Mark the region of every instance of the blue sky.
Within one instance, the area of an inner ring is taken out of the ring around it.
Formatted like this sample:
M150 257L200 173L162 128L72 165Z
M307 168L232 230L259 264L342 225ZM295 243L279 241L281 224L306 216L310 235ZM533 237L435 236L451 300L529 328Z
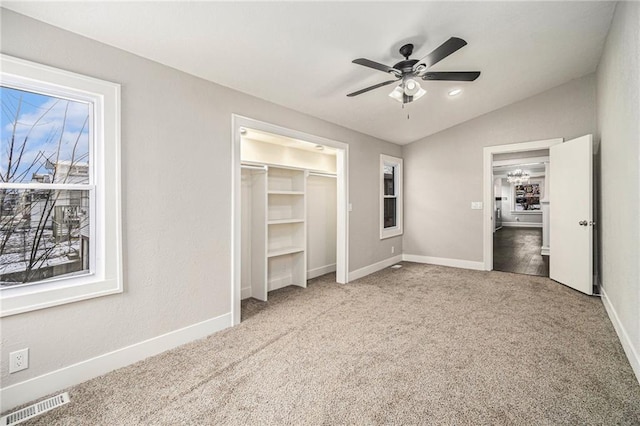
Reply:
M67 100L0 86L1 113L0 126L1 135L0 146L0 172L4 178L7 173L10 146L12 135L15 136L13 152L13 161L14 167L26 138L25 149L12 182L30 182L33 172L46 173L43 164L46 157L55 162L57 158L62 161L87 162L89 149L89 104Z

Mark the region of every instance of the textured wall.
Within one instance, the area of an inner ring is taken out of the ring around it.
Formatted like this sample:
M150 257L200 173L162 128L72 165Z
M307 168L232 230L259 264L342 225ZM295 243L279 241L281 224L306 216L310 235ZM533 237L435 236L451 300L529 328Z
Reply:
M124 260L125 293L55 307L2 319L1 381L3 387L229 312L231 281L230 261L231 189L231 113L237 114L350 144L350 191L353 210L350 216L350 269L354 270L390 257L389 245L394 243L401 252L401 237L380 242L378 227L378 179L379 153L401 155L400 147L249 96L9 11L1 10L1 51L6 54L122 84L122 172ZM30 369L8 375L8 353L24 347L30 347ZM182 208L195 202L199 208Z
M311 271L336 263L336 235L337 217L336 213L337 191L336 178L309 176L307 182L307 270Z
M636 351L636 373L640 379L639 360L640 344L640 156L640 2L618 2L601 61L597 70L597 108L600 155L601 182L600 229L602 257L602 284L609 300Z
M482 210L470 210L471 201L482 201L483 147L561 137L569 139L588 134L596 134L595 76L591 74L527 99L484 115L403 147L405 163L405 232L403 243L404 252L408 254L474 261L483 261L483 245Z

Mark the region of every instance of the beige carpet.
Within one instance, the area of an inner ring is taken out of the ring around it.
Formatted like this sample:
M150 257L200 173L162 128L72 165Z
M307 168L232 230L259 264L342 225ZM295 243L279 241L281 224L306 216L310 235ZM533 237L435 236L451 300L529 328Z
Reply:
M344 286L335 284L331 275L312 280L308 289L288 288L270 293L267 305L253 300L243 304L243 324L69 389L72 402L31 422L38 425L243 424L399 424L576 424L640 424L640 389L599 298L586 296L544 278L497 272L482 272L407 263L400 270L387 269Z

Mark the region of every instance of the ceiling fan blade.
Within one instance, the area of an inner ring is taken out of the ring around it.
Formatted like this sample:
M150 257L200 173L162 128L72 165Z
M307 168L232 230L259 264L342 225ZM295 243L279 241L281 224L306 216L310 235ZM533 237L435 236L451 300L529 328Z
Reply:
M423 80L427 80L454 81L474 81L480 76L481 72L426 72L422 77Z
M456 37L452 37L446 41L430 53L418 61L413 69L415 70L418 65L422 64L425 66L425 70L429 68L466 45L468 43L464 40Z
M349 97L353 97L377 88L385 86L393 83L399 81L399 79L394 79L365 88L349 94L346 95Z
M393 73L395 74L400 72L396 69L380 63L363 58L359 58L352 61L354 63L388 73Z

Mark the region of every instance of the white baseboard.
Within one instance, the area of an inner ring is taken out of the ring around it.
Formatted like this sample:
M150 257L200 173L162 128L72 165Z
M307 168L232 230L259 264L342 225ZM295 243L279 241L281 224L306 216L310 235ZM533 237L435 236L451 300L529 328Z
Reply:
M251 297L252 293L252 291L251 287L242 287L241 290L241 300L243 300Z
M505 227L516 227L535 228L542 228L542 223L526 222L502 222L502 226Z
M405 261L430 264L436 265L453 267L458 268L476 270L484 270L484 263L479 261L472 261L456 259L443 258L408 254L403 254L402 258Z
M611 303L606 293L605 289L601 286L600 291L603 304L620 340L626 355L639 383L640 383L640 356L636 350L624 326L621 322L614 307Z
M267 287L268 291L271 291L286 287L292 285L293 280L291 276L287 276L274 278L271 278L269 282Z
M310 279L318 277L328 273L335 272L336 270L336 263L324 266L312 269L307 271L307 279Z
M232 317L231 312L223 315L170 332L87 360L45 374L28 380L0 389L1 412L5 411L63 389L83 382L184 344L199 339L226 328L232 326Z
M541 255L550 255L550 247L546 247L545 246L541 247Z
M348 277L348 281L350 282L358 279L378 271L388 267L401 261L403 256L401 255L398 255L353 271L349 272Z

